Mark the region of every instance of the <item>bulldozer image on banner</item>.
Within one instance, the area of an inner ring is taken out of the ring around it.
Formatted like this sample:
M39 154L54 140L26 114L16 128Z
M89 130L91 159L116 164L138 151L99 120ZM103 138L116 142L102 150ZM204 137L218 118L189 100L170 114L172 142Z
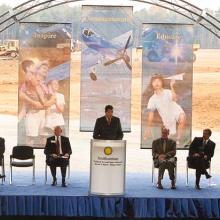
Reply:
M8 56L14 58L18 56L19 46L19 41L17 40L12 39L9 39L5 40L3 44L0 44L0 56Z

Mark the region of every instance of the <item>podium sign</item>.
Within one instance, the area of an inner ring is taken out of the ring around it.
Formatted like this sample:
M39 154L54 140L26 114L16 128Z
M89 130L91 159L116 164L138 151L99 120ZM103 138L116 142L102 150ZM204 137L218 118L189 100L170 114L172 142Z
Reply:
M95 140L91 140L90 161L90 194L103 195L123 195L125 191L125 177L126 155L126 140L99 140L93 139Z

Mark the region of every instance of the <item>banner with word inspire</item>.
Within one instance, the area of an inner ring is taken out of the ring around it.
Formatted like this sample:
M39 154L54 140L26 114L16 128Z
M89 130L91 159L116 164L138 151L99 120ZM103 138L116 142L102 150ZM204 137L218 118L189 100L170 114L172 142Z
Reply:
M71 36L69 32L71 29L71 24L39 23L20 23L20 40L19 61L18 110L18 145L29 145L35 147L44 148L46 139L49 136L53 134L54 127L59 126L63 129L63 135L68 136L69 130L69 108L70 86L70 74Z

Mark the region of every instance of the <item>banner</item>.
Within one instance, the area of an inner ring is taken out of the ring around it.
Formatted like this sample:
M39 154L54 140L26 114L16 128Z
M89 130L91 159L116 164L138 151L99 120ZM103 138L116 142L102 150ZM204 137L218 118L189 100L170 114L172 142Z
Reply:
M133 25L132 23L133 7L105 6L83 6L82 9L81 32L82 43L81 76L81 99L80 110L80 131L93 131L96 118L100 117L104 115L104 107L109 104L114 106L114 115L120 117L123 131L131 131L131 86L132 62L131 64L132 54L131 46L133 39L132 32Z
M125 192L125 178L126 156L126 140L95 140L91 140L90 159L90 194L107 195L123 195Z
M19 115L18 122L18 145L28 145L43 148L47 137L52 135L55 126L61 126L63 131L63 135L68 136L69 130L69 110L70 74L71 36L67 30L71 30L70 24L38 23L20 23L20 35L19 66L18 110Z
M192 84L193 62L193 53L192 49L193 41L193 30L192 25L180 24L143 24L142 41L143 48L142 59L142 113L141 122L142 126L141 139L141 148L151 148L152 142L153 140L161 137L161 127L164 126L168 129L170 134L169 137L177 141L177 148L187 148L187 147L191 140L192 112Z

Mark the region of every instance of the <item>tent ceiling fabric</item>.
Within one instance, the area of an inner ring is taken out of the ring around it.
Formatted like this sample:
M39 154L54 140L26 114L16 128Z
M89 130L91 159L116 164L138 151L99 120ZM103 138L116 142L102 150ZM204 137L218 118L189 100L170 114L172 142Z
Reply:
M149 4L153 5L170 10L181 15L186 17L195 24L199 24L205 28L217 37L220 38L220 21L212 15L204 10L184 0L129 0L132 2L137 2ZM72 2L80 2L80 0L29 0L0 15L0 33L2 32L11 26L24 19L43 10L44 10L60 5Z

